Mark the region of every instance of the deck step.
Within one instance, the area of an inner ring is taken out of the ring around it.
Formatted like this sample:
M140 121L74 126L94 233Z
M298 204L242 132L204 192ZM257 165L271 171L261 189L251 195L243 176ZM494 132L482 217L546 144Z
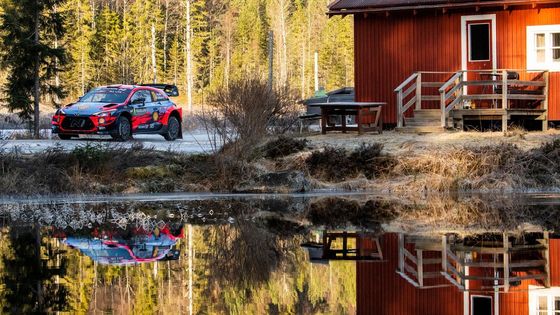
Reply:
M443 128L440 126L420 126L410 127L411 126L407 127L397 128L397 131L405 133L438 133L443 132Z
M423 110L414 110L414 117L417 118L421 118L419 117L426 118L440 118L441 116L441 110L437 109L425 109Z

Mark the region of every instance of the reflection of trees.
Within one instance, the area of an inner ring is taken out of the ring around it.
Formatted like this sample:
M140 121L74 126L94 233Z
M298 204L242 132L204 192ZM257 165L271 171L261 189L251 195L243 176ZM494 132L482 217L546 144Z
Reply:
M355 265L349 262L332 265L314 265L309 263L305 254L299 246L304 236L284 236L273 233L252 223L241 223L234 226L215 226L205 230L204 234L207 241L208 255L205 266L208 282L206 289L199 298L209 297L209 302L202 304L212 306L203 312L212 313L226 313L233 314L296 313L310 314L319 313L351 313L355 304Z
M11 228L9 233L10 249L2 253L2 264L4 268L1 277L1 282L4 286L4 301L2 307L3 311L7 313L23 314L36 313L50 313L67 309L66 288L60 285L59 279L66 274L65 260L61 258L53 242L43 240L41 236L41 228L35 227L25 227Z
M272 271L276 270L282 261L293 258L293 250L298 244L293 240L282 239L265 230L249 224L238 224L234 226L218 226L208 231L209 250L208 267L211 279L219 283L243 287L252 284L254 285L268 281Z

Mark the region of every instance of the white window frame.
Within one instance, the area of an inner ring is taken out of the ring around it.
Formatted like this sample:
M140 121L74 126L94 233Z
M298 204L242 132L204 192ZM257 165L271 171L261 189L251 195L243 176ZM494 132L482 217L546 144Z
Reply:
M493 305L494 305L492 296L480 295L471 295L470 300L471 307L470 308L470 314L474 314L474 298L485 298L490 300L491 309L491 313L494 314Z
M552 33L560 33L560 23L555 25L549 25L527 26L527 32L526 36L527 46L527 66L528 70L537 70L560 71L560 61L554 62L552 58ZM541 63L537 62L536 43L535 35L541 33L545 34L545 62Z
M545 288L541 287L533 286L529 286L529 315L539 315L537 311L539 301L539 297L543 296L547 296L547 305L548 315L556 315L559 313L554 313L554 297L560 297L560 287Z

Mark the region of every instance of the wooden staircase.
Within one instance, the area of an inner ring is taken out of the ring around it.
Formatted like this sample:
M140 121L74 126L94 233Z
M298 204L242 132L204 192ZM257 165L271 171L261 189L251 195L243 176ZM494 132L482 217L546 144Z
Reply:
M537 72L525 70L494 70L443 72L415 72L394 90L397 96L397 130L405 132L418 133L441 132L449 128L458 128L462 130L466 120L501 120L502 130L507 131L508 123L515 117L523 116L542 121L543 131L547 129L547 124L549 75L548 71ZM470 73L476 78L466 80L466 73Z
M405 121L404 126L398 129L398 131L409 133L432 133L441 132L444 130L441 126L441 110L437 109L423 109L419 110L414 110L414 117L405 117Z

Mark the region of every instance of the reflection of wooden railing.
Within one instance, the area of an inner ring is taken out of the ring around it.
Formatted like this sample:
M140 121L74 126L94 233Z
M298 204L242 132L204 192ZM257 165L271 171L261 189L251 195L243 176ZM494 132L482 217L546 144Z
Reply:
M415 287L425 289L451 286L438 280L443 278L439 267L441 263L441 248L439 243L429 245L430 240L412 240L401 233L398 237L398 266L397 273L404 279ZM410 245L410 250L405 246Z
M546 287L550 287L549 252L549 239L547 231L537 244L511 244L508 234L503 234L503 240L499 246L465 246L450 243L446 235L442 238L442 275L450 282L460 289L466 291L504 290L502 292L509 292L511 284L527 280L541 280ZM485 256L494 258L490 261L484 258ZM468 282L477 282L481 285L476 285ZM529 268L533 272L522 272L528 270ZM484 287L483 283L491 284Z
M440 97L441 119L441 124L443 128L448 128L447 119L450 111L466 101L479 100L487 100L501 103L501 109L508 110L510 100L516 100L537 101L542 102L542 109L548 110L548 81L549 73L546 71L538 71L536 76L531 80L508 79L508 74L512 71L533 72L526 70L483 70L481 71L458 71L446 82L439 89ZM492 91L501 90L500 93L464 93L465 89L470 86L478 86L483 87L484 92L489 86ZM483 74L494 79L484 80L464 80L467 73ZM507 115L502 115L503 125L507 125ZM536 87L539 90L531 90L526 88Z

